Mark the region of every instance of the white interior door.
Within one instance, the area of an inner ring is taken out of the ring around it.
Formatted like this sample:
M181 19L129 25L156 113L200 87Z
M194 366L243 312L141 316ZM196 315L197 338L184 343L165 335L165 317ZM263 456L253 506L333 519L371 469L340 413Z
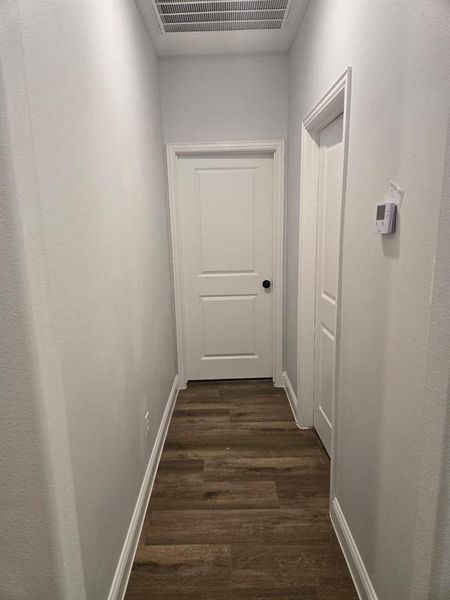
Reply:
M318 212L316 282L316 317L314 367L314 425L327 451L331 456L331 444L334 419L335 359L336 349L336 328L338 305L341 216L343 173L343 118L341 114L320 132L319 151Z
M272 275L273 271L273 155L216 155L201 157L187 157L179 159L179 203L184 291L187 378L191 380L238 378L273 377L272 337L273 331ZM265 289L262 284L265 279L272 285Z

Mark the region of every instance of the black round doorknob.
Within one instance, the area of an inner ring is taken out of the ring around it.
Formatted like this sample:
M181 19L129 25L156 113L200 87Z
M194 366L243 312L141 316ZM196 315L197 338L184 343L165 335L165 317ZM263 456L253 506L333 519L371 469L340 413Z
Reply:
M270 280L265 279L262 283L263 288L267 289L270 288L271 284Z

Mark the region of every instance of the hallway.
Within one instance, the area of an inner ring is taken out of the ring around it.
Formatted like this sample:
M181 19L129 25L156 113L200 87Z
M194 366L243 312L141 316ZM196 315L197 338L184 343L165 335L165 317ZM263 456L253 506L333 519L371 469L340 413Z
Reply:
M450 600L450 84L450 1L436 0L0 0L0 430L0 600L399 600Z
M254 381L207 383L191 383L186 390L180 391L169 429L125 598L131 600L349 600L358 598L329 519L329 461L312 430L299 430L295 423L284 390L273 386L271 381Z

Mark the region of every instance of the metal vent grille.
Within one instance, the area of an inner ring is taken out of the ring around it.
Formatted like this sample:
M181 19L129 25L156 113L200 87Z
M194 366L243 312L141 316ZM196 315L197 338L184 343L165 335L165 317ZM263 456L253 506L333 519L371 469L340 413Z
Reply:
M214 31L253 30L282 29L286 21L292 0L212 0L208 1L200 0L193 0L189 2L182 0L152 0L161 30L168 33Z

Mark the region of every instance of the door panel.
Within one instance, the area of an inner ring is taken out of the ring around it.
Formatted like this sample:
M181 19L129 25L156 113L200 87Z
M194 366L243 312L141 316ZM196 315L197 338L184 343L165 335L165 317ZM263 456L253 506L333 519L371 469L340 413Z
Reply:
M255 357L255 295L243 295L239 296L202 296L203 314L204 357L251 355ZM224 323L233 323L233 327L224 328Z
M196 169L201 218L202 268L202 273L227 272L239 272L254 271L254 215L255 169Z
M273 159L272 155L244 156L187 157L179 160L180 229L182 249L187 350L187 379L206 379L272 377L272 288L265 290L261 284L264 279L272 280L273 246Z
M319 389L318 408L321 416L325 418L327 422L331 424L332 410L332 403L334 379L334 350L335 338L331 331L321 325L319 344L319 352L321 379Z
M335 357L336 351L336 329L338 302L341 213L343 170L343 119L341 115L320 132L319 147L318 223L317 233L316 308L314 403L314 425L328 453L331 454L332 429L334 420Z

